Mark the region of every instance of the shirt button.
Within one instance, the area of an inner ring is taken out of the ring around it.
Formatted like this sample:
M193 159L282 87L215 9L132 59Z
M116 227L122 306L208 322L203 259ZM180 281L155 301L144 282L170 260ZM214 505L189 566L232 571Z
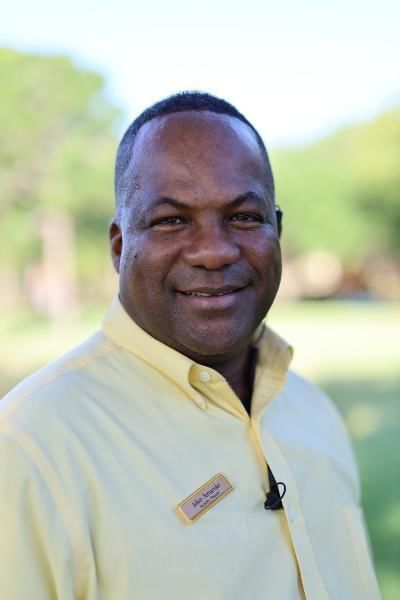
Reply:
M207 406L207 404L205 400L199 395L197 395L194 397L194 401L197 405L197 406L203 410L206 410Z
M199 377L202 382L209 382L211 378L210 374L206 371L202 371L199 373Z
M287 516L289 520L289 521L293 523L296 517L296 513L294 509L290 507L287 510Z

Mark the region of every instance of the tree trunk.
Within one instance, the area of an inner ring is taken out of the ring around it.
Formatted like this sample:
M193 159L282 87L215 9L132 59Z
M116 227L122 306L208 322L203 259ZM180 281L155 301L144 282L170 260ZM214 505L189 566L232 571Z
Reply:
M64 212L42 214L39 220L38 232L42 245L42 262L35 292L36 300L45 314L55 323L60 322L66 315L71 314L76 307L77 301L77 289L75 267L75 230L73 220L69 214Z

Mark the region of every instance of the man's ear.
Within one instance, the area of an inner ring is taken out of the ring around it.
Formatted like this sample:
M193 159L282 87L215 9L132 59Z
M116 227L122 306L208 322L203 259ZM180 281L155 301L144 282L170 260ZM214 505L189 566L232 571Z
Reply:
M283 215L282 210L278 207L280 206L275 206L276 215L278 230L279 239L281 237L282 229L282 219Z
M119 274L120 266L120 261L122 250L122 234L121 229L119 225L115 219L110 223L109 230L109 236L111 253L112 261L115 269Z

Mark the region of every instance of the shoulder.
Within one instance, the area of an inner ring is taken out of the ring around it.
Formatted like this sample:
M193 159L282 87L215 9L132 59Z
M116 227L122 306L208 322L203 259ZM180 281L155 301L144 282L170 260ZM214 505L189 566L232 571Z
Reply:
M289 371L287 377L286 382L281 394L281 401L285 407L288 419L295 421L306 433L311 434L322 446L324 440L333 447L340 447L345 451L350 450L350 444L348 434L343 419L334 403L322 389L296 373Z
M343 425L342 417L332 401L324 391L318 386L307 379L294 372L289 369L281 395L281 399L289 409L295 413L304 414L306 419L311 413L314 419L317 418L335 425L342 427Z
M23 422L33 422L37 420L42 420L43 426L52 415L65 409L67 404L73 402L73 396L77 398L83 396L86 388L104 376L104 371L116 348L113 343L98 332L93 335L83 343L59 358L38 370L26 378L0 400L0 430L4 427L6 423L16 425Z

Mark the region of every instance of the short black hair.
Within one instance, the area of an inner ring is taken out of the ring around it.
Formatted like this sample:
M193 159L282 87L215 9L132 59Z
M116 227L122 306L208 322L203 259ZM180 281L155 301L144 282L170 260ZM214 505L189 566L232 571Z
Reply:
M254 126L229 102L205 92L193 91L185 91L170 96L154 104L143 111L130 125L125 132L120 142L117 152L115 168L115 193L117 212L118 214L123 203L122 199L127 188L131 189L135 184L131 177L127 183L126 176L132 156L132 150L137 133L143 124L155 118L174 113L189 111L206 111L235 117L247 125L254 133L265 162L266 170L266 186L274 199L274 180L266 147L260 135Z

